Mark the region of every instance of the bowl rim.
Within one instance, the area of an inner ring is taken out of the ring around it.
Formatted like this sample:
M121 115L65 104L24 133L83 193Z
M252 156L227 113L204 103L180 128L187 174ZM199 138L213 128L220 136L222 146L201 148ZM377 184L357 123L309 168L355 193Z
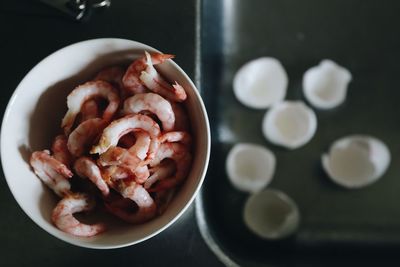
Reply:
M185 212L193 202L200 190L205 178L209 163L211 147L211 139L210 126L207 112L202 98L198 89L192 80L180 66L172 60L169 60L171 66L177 70L189 84L193 88L193 92L201 110L201 117L206 127L205 138L205 160L201 169L199 181L196 188L187 202L181 209L171 220L159 227L154 231L147 235L131 242L126 242L116 245L98 245L94 243L89 243L81 242L79 238L72 236L59 235L54 229L46 225L40 223L31 217L29 211L24 206L21 199L18 198L15 192L15 188L11 186L9 180L12 175L5 162L4 157L6 153L5 148L6 137L3 128L7 124L13 105L21 90L20 86L34 70L38 68L51 58L60 53L77 46L98 42L125 42L144 50L147 49L159 52L160 51L148 45L137 41L121 38L96 38L77 42L67 45L53 52L34 65L24 76L20 81L15 89L8 102L3 116L0 131L0 154L4 177L13 197L25 214L38 226L54 237L67 243L81 247L95 249L112 249L125 247L140 243L153 237L165 230L178 220Z

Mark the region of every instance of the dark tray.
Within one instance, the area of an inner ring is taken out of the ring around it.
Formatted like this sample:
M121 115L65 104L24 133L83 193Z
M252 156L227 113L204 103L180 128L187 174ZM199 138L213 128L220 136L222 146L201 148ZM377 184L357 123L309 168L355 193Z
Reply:
M398 75L400 58L400 1L306 1L226 0L222 1L204 0L202 4L201 35L201 88L209 114L212 131L212 151L210 165L205 183L197 200L198 219L203 235L214 250L226 264L238 264L242 266L285 266L290 265L362 263L371 264L400 260L397 255L400 244L400 95ZM302 75L309 68L316 65L324 58L329 58L349 69L353 76L346 102L337 109L326 111L316 111L318 119L318 130L312 141L302 148L291 151L276 147L265 141L261 132L261 120L266 110L252 110L240 104L235 98L232 91L232 79L238 68L248 61L261 56L273 56L281 61L289 76L287 99L305 101L301 89ZM279 241L267 241L258 238L247 230L242 220L242 208L248 195L235 190L228 181L225 172L225 159L228 151L236 142L251 142L265 145L275 152L277 159L277 169L270 187L282 190L294 199L299 207L302 218L299 230L293 237ZM391 150L392 162L385 176L373 185L358 190L346 190L332 183L323 172L320 163L320 156L334 140L343 136L357 133L370 134L383 140Z

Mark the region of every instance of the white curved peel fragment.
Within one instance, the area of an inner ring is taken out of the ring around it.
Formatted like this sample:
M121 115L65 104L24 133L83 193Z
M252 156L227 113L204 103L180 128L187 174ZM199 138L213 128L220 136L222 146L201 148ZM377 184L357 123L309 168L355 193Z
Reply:
M246 201L243 212L243 218L246 225L251 231L262 238L269 239L279 239L287 237L292 234L297 230L300 220L300 214L297 205L291 198L281 191L275 190L265 190L250 196Z
M272 106L270 110L266 112L262 124L262 130L265 137L267 139L272 143L278 145L283 146L290 149L294 149L304 145L311 140L315 133L317 128L317 119L313 110L308 107L301 101L283 101Z
M247 192L256 192L261 190L267 186L271 181L275 172L276 160L275 155L268 149L262 146L253 144L241 143L235 145L228 154L226 161L226 170L229 180L236 189Z
M311 68L306 71L303 76L303 92L305 97L314 107L322 109L328 109L336 107L345 101L347 92L348 85L352 79L352 75L348 70L329 59L326 59L321 61L319 65Z
M261 109L267 108L273 104L283 100L286 94L288 82L288 77L281 63L277 59L269 57L263 57L251 61L243 65L237 72L233 81L233 90L236 97L241 103L250 108Z
M322 164L325 171L332 180L336 183L347 188L358 188L366 186L378 180L386 172L391 160L390 152L387 146L380 140L371 136L361 135L352 135L350 136L344 137L336 141L332 144L328 153L322 155Z

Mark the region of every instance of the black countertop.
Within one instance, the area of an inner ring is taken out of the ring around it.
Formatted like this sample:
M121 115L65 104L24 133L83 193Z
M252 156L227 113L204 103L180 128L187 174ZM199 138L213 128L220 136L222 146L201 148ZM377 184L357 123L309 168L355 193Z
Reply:
M176 61L194 80L195 64L195 44L196 0L178 0L163 1L151 0L113 0L110 9L94 13L87 22L78 23L61 16L55 11L35 1L18 0L2 3L0 10L0 40L2 84L1 89L1 117L12 93L26 73L42 59L53 52L72 43L94 38L111 37L130 39L144 43L163 51L177 55ZM48 234L31 221L18 205L12 196L2 173L0 184L0 208L2 212L0 223L0 266L90 266L171 266L222 266L203 241L196 224L193 204L179 220L165 231L147 241L125 248L109 250L94 250L77 247L63 242Z

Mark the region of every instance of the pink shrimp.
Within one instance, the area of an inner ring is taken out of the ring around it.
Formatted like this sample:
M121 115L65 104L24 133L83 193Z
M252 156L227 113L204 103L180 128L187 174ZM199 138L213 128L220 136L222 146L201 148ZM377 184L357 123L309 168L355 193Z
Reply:
M115 90L109 83L102 81L91 81L77 87L69 94L67 98L67 102L68 110L63 119L61 127L68 136L74 123L76 117L81 110L82 106L87 100L92 99L99 96L107 99L109 103L103 114L102 118L106 121L110 120L116 111L119 105L119 98L118 94Z
M175 117L175 121L174 130L177 131L189 131L190 127L189 119L187 113L187 112L182 104L182 103L171 102L171 104Z
M81 110L81 122L83 122L90 119L99 117L99 109L98 105L94 99L91 99L83 103Z
M68 167L70 166L73 160L73 157L68 149L67 144L68 140L66 136L64 134L56 136L53 142L51 150L52 150L54 158Z
M142 166L137 166L133 174L131 170L116 165L112 165L105 168L104 167L103 177L106 181L107 184L114 188L114 182L121 179L125 179L130 178L134 179L137 183L141 184L145 182L150 175L150 172L147 166L148 165Z
M135 60L128 68L122 80L125 89L131 92L131 94L143 93L147 91L146 87L145 87L139 77L141 73L146 67L146 55ZM168 59L175 57L173 55L157 53L151 53L150 56L153 64L159 64L163 62Z
M93 145L93 143L100 134L105 127L107 122L102 119L98 118L95 118L84 121L69 135L67 145L70 152L75 156L79 157Z
M176 170L175 165L173 161L164 161L159 164L158 165L151 168L149 170L151 174L145 181L144 184L144 188L146 189L150 188L153 184L159 180L165 179L171 176Z
M50 155L50 153L47 149L42 151L37 151L32 153L30 160L30 164L38 177L59 196L62 196L70 192L71 186L67 178L72 178L73 174L68 168L68 167Z
M100 155L99 164L103 166L107 166L112 165L122 167L128 170L135 175L137 183L142 183L148 178L150 174L147 166L139 166L147 156L147 153L149 149L150 141L150 136L147 132L139 131L135 133L136 140L135 144L128 149L117 147L113 147L109 149L104 153Z
M153 218L157 215L157 207L154 201L148 192L142 186L131 180L123 179L125 180L119 180L118 186L118 190L124 198L129 199L135 202L138 208L134 213L130 209L125 209L119 205L121 201L115 201L108 203L106 201L106 208L113 214L127 222L136 224L141 223L148 221Z
M187 146L191 145L191 138L190 134L184 131L172 131L174 132L169 132L165 133L157 138L152 139L149 149L148 155L148 159L153 159L160 145L161 144L165 142L179 142Z
M151 140L149 134L143 131L139 131L134 133L136 138L135 143L128 149L123 148L119 147L112 147L104 153L100 155L99 163L103 166L116 165L124 165L124 161L127 166L131 160L138 161L138 162L143 160L146 158L149 148ZM132 162L130 164L134 163Z
M105 181L103 180L101 171L94 161L91 159L87 157L80 157L75 161L74 165L74 169L79 176L82 177L86 177L90 179L105 196L109 194L109 189Z
M132 174L127 170L119 166L113 165L111 166L110 166L103 168L103 178L107 184L111 187L115 189L115 181L132 177Z
M191 143L191 137L189 133L184 131L172 131L174 132L169 132L165 133L158 138L160 143L169 142L179 142L185 145L190 145Z
M94 154L96 153L101 154L107 151L111 147L115 147L118 143L119 139L124 135L130 132L135 131L142 130L149 133L150 137L154 138L160 135L160 129L157 123L152 119L145 115L137 114L135 115L128 115L112 122L109 126L104 129L98 144L91 149L90 153Z
M105 225L101 223L96 224L92 225L84 224L78 221L73 215L74 213L91 210L94 206L94 201L90 199L88 195L80 193L74 193L66 196L59 202L55 208L52 213L52 220L55 225L61 230L67 233L77 236L84 237L88 237L93 236L105 231L106 229Z
M180 102L184 101L187 97L186 93L183 87L176 82L171 86L157 71L154 67L152 61L151 57L146 51L146 69L141 72L140 79L145 86L152 91L159 94L164 97L168 99L176 102Z
M148 165L143 165L145 166L139 166L135 169L134 176L136 182L140 184L142 184L146 182L150 175L150 172L148 167L146 166Z
M188 147L182 144L178 143L164 143L160 145L160 146L154 159L150 162L150 166L155 166L159 164L163 159L169 158L175 161L176 165L176 170L175 175L166 179L159 180L156 185L149 188L149 192L155 192L165 190L174 187L183 181L186 177L189 171L190 166L191 162L191 155L188 150Z
M146 93L142 94L137 94L125 100L123 109L125 114L138 113L145 110L149 111L157 115L162 124L164 131L171 131L174 127L175 117L170 103L161 96L157 94L151 93Z

